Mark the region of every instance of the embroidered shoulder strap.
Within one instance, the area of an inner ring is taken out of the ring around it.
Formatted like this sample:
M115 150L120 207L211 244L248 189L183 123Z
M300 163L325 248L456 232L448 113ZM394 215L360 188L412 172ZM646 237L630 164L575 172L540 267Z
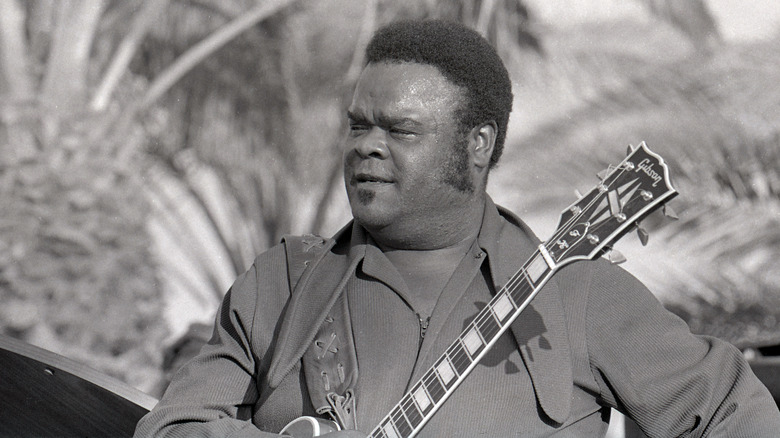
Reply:
M319 236L311 234L299 235L286 235L281 239L285 246L287 259L288 277L291 292L294 290L303 273L322 248L324 249L325 239Z
M344 429L355 429L357 425L355 414L355 397L353 391L357 378L357 361L352 336L346 297L342 292L328 312L323 323L319 328L312 344L308 346L302 358L305 378L310 398L317 412L322 415L327 414ZM313 235L285 236L283 240L287 255L288 277L291 291L298 296L304 292L296 289L306 286L298 284L308 268L325 246L326 239Z

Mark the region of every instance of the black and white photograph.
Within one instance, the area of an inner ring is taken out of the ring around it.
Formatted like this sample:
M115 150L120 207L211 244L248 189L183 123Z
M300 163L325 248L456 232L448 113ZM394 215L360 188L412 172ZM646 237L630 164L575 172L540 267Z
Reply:
M780 431L780 1L766 0L0 0L0 437L165 437L408 438L539 437L660 438L773 438Z

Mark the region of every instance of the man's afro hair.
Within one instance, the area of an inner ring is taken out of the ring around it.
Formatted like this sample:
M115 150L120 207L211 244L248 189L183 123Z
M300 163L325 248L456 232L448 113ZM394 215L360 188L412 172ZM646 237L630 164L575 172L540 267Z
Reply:
M366 63L393 62L410 62L435 66L445 78L465 90L467 100L458 113L461 128L465 131L485 122L494 121L498 128L494 150L490 163L491 168L496 165L502 153L513 99L509 75L501 59L489 42L478 33L457 22L438 20L398 21L381 28L375 33L366 50Z

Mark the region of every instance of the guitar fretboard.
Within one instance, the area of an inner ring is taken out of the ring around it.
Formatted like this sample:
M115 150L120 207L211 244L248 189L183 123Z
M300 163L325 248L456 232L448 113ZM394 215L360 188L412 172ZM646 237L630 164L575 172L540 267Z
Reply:
M372 438L406 438L414 436L433 415L488 350L506 330L532 299L554 272L555 266L542 245L522 268L518 270L457 338L403 397L400 401L368 436Z

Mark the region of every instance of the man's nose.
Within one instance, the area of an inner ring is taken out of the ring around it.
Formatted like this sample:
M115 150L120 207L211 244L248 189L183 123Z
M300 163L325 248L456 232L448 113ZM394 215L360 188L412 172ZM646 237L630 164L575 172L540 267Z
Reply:
M388 157L389 153L386 136L386 132L382 129L378 127L372 127L367 133L356 140L355 148L359 155L365 158L369 158L370 157L383 159Z

